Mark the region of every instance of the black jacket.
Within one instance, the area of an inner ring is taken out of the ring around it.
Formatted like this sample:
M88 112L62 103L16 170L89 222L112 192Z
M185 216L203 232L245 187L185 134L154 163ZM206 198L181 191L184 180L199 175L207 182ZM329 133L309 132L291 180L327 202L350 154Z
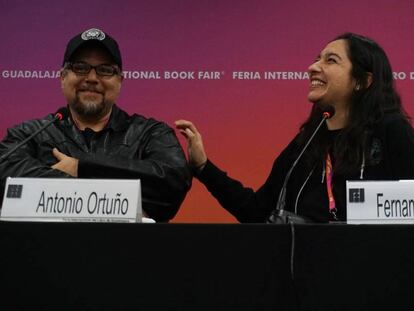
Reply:
M79 159L78 172L79 178L98 178L141 179L143 209L146 214L157 221L168 221L174 217L191 185L191 174L188 168L184 154L173 130L165 124L152 119L147 119L139 115L130 116L114 105L109 122L103 130L92 135L88 144L82 134L73 123L70 117L61 121L57 121L20 148L0 164L0 175L3 194L6 177L71 177L60 171L50 167L57 162L52 153L52 149L56 147L66 155ZM0 154L2 154L42 126L46 122L52 119L52 114L42 119L28 121L9 129L5 138L0 144Z
M372 144L368 149L370 154L366 155L367 161L361 171L351 176L334 176L333 189L339 220L346 220L346 180L360 180L361 174L363 180L385 180L414 179L414 135L412 127L397 115L387 115L382 123L374 132L371 140ZM243 186L240 182L229 177L209 161L197 177L208 189L224 208L232 214L241 222L265 222L270 214L276 207L278 197L286 175L303 146L298 144L296 137L282 152L275 161L269 176L266 181L257 191ZM325 222L329 220L329 213L326 181L323 177L323 162L309 165L305 160L306 154L294 169L287 185L286 204L286 210L296 212L300 215L305 216L316 222Z

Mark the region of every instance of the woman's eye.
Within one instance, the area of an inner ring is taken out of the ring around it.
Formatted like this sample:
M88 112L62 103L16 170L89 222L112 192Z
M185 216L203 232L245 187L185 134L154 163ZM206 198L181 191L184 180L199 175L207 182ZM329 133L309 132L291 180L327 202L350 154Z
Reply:
M327 59L328 63L337 63L336 59L331 57L330 57Z

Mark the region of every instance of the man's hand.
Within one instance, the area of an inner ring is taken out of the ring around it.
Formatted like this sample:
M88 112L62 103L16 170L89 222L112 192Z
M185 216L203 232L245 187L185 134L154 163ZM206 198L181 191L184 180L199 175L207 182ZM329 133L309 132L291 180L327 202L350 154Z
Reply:
M53 155L57 158L58 162L52 166L51 167L51 168L59 170L70 175L74 177L78 177L78 159L71 157L68 156L63 153L60 152L57 148L53 148Z

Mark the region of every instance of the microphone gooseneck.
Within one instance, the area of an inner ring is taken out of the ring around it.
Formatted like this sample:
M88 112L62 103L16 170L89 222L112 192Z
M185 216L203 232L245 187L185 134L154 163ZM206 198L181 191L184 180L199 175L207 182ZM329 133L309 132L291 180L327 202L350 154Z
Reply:
M47 121L44 125L37 130L25 139L16 145L0 157L0 162L4 161L6 159L14 152L38 134L44 130L53 123L59 120L60 121L68 117L69 113L67 108L65 106L64 108L60 108L55 114L52 120Z
M277 203L276 208L271 214L267 222L274 223L286 223L287 220L284 218L288 217L296 219L301 223L300 217L293 213L285 211L286 199L286 192L287 184L289 180L293 170L310 144L324 122L329 119L335 114L335 110L333 106L328 106L323 109L322 118L320 122L308 140L298 156L287 173L285 177L284 182L280 191ZM305 220L301 221L305 223Z

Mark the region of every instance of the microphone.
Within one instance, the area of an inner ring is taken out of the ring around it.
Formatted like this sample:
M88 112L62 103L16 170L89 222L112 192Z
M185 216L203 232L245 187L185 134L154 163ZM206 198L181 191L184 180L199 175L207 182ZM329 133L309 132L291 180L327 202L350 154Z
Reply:
M55 114L52 120L48 121L44 125L29 136L0 157L0 162L1 162L7 158L14 152L23 145L25 144L34 137L38 134L44 130L53 123L59 120L59 121L67 118L69 115L68 108L64 107L58 110Z
M316 134L324 122L335 114L335 110L333 106L328 106L323 108L322 118L320 122L310 137L286 175L284 181L283 185L281 189L277 203L276 208L269 217L267 222L270 223L284 224L288 223L292 221L296 223L305 223L309 221L306 218L298 215L292 212L285 211L286 199L286 193L287 183L291 175L293 170L306 150Z

